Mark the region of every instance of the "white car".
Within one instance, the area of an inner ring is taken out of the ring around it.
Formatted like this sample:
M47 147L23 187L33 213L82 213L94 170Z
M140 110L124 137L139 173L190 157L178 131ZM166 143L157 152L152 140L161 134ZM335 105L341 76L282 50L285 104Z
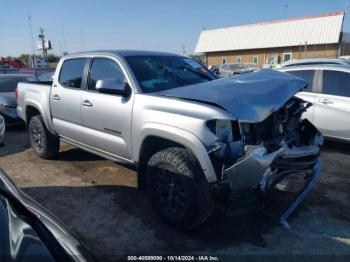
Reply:
M232 64L226 64L220 65L219 71L220 77L221 78L230 77L236 75L253 72L257 70L257 68L255 64L248 64L234 63Z
M3 144L4 139L5 135L5 121L2 115L0 115L0 146L4 145Z
M333 65L337 65L350 66L350 64L349 60L346 59L342 58L311 58L307 59L291 60L280 64L280 67L303 66L310 65L320 65L324 64Z
M304 113L304 117L314 124L327 138L350 142L350 67L348 66L331 64L315 64L313 65L302 65L286 67L283 67L277 70L288 73L303 79L309 82L308 88L302 92L298 93L297 96L314 104Z

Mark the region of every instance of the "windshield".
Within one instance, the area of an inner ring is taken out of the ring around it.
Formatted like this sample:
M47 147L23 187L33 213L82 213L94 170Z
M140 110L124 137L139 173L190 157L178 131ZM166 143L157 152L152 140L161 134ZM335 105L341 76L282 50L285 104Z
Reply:
M214 75L197 62L189 58L173 56L128 56L126 59L134 73L144 93L156 92L179 87L187 85L210 81L216 79Z
M29 82L30 79L29 79L25 77L12 77L7 76L3 77L0 77L0 93L11 92L15 92L16 89L19 82Z

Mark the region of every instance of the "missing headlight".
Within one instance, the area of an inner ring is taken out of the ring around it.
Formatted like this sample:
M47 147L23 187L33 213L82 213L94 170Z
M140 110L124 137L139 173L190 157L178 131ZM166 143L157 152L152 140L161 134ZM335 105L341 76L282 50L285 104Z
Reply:
M220 142L224 142L229 143L236 141L240 141L242 138L238 122L237 121L223 120L209 120L211 121L207 121L207 126L211 131L213 133L217 136Z
M225 165L229 165L235 162L242 155L244 147L243 146L242 135L241 137L239 125L237 121L225 120L211 120L207 122L208 129L209 128L213 134L215 134L218 139L216 143L211 146L208 153L217 160L220 162L214 161L220 166Z

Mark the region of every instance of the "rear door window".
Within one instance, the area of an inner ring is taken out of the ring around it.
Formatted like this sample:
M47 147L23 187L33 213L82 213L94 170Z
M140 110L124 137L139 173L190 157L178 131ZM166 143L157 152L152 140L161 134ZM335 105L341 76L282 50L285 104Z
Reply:
M287 73L288 73L295 76L300 78L303 79L309 83L309 84L305 90L304 91L308 92L312 92L313 81L314 79L315 70L298 70L294 71L287 71Z
M81 87L82 79L84 74L84 70L86 62L86 58L79 58L77 59L71 59L64 61L60 72L59 81L60 84L65 87L72 88L80 89Z
M323 73L323 93L332 95L350 97L350 73L346 72L329 70L324 70Z

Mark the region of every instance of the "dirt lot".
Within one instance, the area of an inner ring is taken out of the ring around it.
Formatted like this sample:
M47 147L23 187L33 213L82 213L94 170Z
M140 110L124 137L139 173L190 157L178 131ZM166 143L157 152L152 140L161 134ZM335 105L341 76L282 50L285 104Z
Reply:
M320 181L313 189L300 208L290 219L292 229L286 230L277 223L279 216L293 198L294 193L286 191L274 191L245 212L238 208L219 207L208 221L198 229L192 232L179 232L163 224L154 213L149 203L145 192L137 190L136 173L131 169L100 158L67 145L62 145L59 157L48 161L37 158L28 145L27 135L22 127L9 129L5 142L6 146L0 149L0 166L13 178L17 185L53 213L95 254L100 258L116 255L155 254L213 254L217 255L238 254L243 255L247 254L350 255L350 146L333 143L327 143L323 151L324 167Z

